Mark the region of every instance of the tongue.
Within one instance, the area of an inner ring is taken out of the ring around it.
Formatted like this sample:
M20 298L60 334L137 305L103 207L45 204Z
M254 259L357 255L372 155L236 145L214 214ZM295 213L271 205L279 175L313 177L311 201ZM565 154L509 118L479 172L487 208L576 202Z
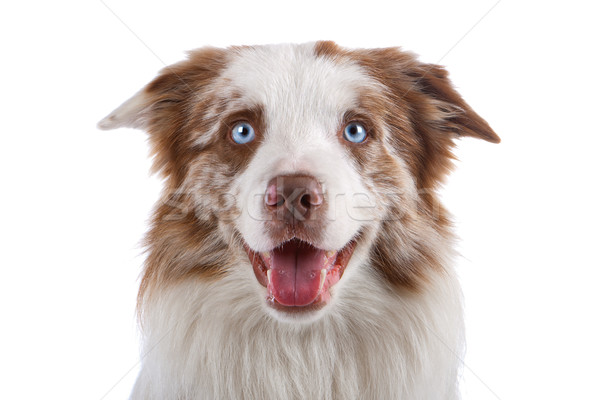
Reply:
M272 274L271 282L273 295L280 304L287 306L303 306L311 304L319 294L320 274L325 262L325 252L305 243L297 240L293 240L285 243L282 247L273 250L271 262Z

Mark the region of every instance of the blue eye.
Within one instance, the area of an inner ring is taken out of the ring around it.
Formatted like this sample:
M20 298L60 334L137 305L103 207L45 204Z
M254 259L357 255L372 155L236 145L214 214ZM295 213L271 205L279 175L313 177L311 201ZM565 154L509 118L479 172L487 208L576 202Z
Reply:
M367 132L364 126L359 123L351 122L345 128L343 134L344 138L348 141L355 143L360 143L366 140L367 136Z
M242 144L246 144L254 140L255 136L255 132L252 126L249 123L243 122L235 125L231 132L232 138L235 143Z

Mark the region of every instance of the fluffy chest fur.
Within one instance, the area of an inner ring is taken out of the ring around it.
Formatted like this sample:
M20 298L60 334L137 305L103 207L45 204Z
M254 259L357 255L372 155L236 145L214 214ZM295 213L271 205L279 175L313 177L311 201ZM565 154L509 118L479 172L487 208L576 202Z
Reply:
M462 355L462 329L460 295L456 283L449 277L435 285L435 292L424 296L399 296L367 276L359 277L345 293L360 293L348 298L341 295L335 311L310 325L296 325L278 321L268 315L252 300L256 293L232 275L216 285L188 284L175 288L153 305L153 312L145 322L150 329L146 332L144 366L134 391L134 399L315 399L457 399L456 377ZM235 293L235 301L231 304L231 293ZM373 296L374 291L385 295Z
M455 399L463 341L461 295L452 267L452 233L448 214L438 201L437 189L452 165L451 149L456 137L473 136L497 143L498 137L452 88L442 67L420 63L414 56L396 49L348 50L329 42L304 44L197 50L184 62L166 68L155 80L99 123L101 128L136 127L148 130L156 169L167 179L146 240L148 253L139 295L140 320L144 339L141 373L131 396L135 399Z

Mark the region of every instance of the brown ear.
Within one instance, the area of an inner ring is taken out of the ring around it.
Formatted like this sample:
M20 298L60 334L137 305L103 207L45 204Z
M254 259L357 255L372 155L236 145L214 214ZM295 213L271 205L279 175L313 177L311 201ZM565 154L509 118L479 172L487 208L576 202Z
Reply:
M149 133L151 152L153 156L153 172L160 172L171 179L174 185L178 185L184 178L189 164L195 153L190 143L194 139L189 133L188 125L194 125L190 120L199 116L198 110L203 110L209 98L208 93L211 89L216 78L226 64L228 53L225 49L203 48L189 53L188 59L163 69L154 80L98 123L98 127L105 130L126 127L143 129Z
M125 127L133 128L148 129L152 118L162 117L161 112L176 108L176 106L189 99L190 92L199 92L223 68L226 51L222 49L210 48L203 48L190 52L187 60L164 68L156 78L145 87L110 113L97 124L99 129L107 130Z
M486 122L467 104L453 87L448 78L448 73L441 66L419 62L414 54L395 48L384 48L353 53L361 64L369 71L372 76L388 88L391 102L386 105L386 123L391 130L391 143L402 154L407 154L408 164L417 180L418 188L434 189L452 168L454 138L464 136L480 138L497 144L501 140ZM405 121L410 121L410 125L406 125ZM407 135L411 131L415 135Z
M460 95L453 87L448 77L448 73L443 67L433 64L421 64L417 70L413 70L410 75L416 79L414 85L418 87L421 92L430 96L435 103L436 107L440 110L443 116L443 122L439 127L445 130L450 130L454 132L459 136L469 136L482 139L494 143L499 143L500 139L484 119L479 116L463 99Z

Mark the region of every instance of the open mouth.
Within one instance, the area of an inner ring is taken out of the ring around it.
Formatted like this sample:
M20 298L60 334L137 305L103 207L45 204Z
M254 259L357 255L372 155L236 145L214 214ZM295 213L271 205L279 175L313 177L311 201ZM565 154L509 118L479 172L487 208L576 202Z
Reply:
M356 243L353 239L348 244L338 251L328 251L317 248L307 242L295 238L283 243L270 251L257 253L245 245L245 249L253 266L254 272L259 283L266 287L268 291L267 301L276 308L288 311L301 311L320 308L330 300L330 294L329 289L340 280L355 248Z

